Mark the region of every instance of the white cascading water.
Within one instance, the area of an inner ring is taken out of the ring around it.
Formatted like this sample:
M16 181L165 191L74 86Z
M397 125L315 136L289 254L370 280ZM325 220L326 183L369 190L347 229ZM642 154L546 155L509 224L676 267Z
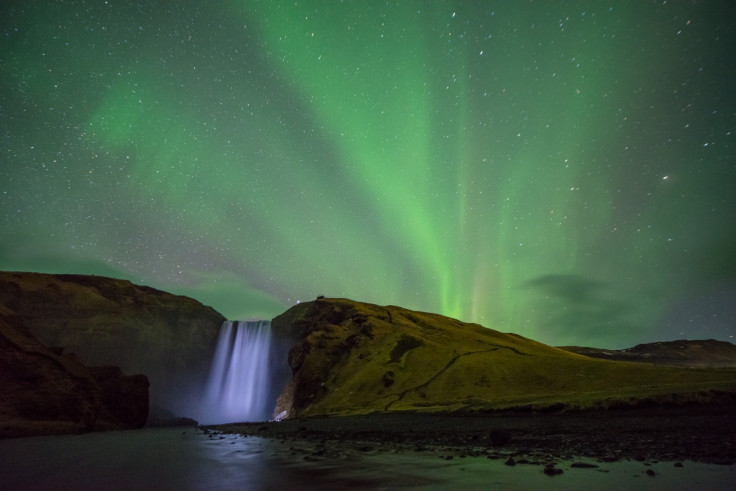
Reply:
M207 386L202 418L206 424L266 420L271 416L268 403L270 387L269 356L271 345L270 321L226 321L221 328Z

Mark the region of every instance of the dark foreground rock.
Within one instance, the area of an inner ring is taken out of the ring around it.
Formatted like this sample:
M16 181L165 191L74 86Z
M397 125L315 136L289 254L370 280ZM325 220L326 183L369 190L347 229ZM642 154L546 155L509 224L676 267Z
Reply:
M376 448L424 451L431 448L447 458L470 456L485 456L518 464L530 463L548 465L561 460L592 459L602 462L611 462L627 459L645 462L686 460L730 465L736 463L736 401L705 406L657 407L623 410L587 411L550 414L508 412L483 415L400 413L357 416L304 418L278 422L234 424L206 427L206 431L231 433L268 438L286 442L307 441L314 443L316 452L339 453L345 450L368 450ZM595 464L580 462L579 467L594 468ZM556 472L551 465L550 476Z
M72 353L88 366L115 365L127 373L143 373L149 378L151 402L181 414L188 414L189 404L196 403L210 366L223 316L193 299L134 284L128 281L97 276L77 275L60 275L14 272L0 272L0 309L13 314L46 346L58 347L59 353Z
M143 375L126 376L117 366L86 367L73 356L60 354L58 350L48 348L37 340L16 316L0 313L0 438L92 431L140 428L145 424L148 413L148 379Z
M189 426L197 426L199 422L189 417L183 416L178 416L166 409L158 406L152 406L149 411L149 416L145 426L150 427L160 427Z

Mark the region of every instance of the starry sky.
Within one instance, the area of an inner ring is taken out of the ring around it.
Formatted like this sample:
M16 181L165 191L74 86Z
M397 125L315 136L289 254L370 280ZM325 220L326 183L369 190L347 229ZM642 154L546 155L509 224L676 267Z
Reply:
M653 341L714 338L733 341L736 326L736 5L730 1L249 1L64 1L2 2L0 22L0 269L107 275L194 297L232 319L271 318L297 302L327 295L434 312L552 344L622 348Z

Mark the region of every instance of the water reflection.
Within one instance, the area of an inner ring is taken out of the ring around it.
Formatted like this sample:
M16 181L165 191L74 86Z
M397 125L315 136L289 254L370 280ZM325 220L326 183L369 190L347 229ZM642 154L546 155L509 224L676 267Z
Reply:
M152 429L136 431L102 433L74 436L43 437L0 441L0 487L13 490L46 489L275 489L420 488L424 489L471 488L527 489L543 487L547 489L604 489L615 488L638 489L729 489L736 480L736 467L705 465L686 462L684 468L676 468L670 463L656 463L646 467L640 462L601 463L598 469L576 469L565 463L557 464L565 473L554 477L544 475L540 466L507 467L502 462L481 457L444 459L436 452L409 452L381 451L369 448L348 450L325 451L308 443L290 444L226 435L209 436L193 429ZM646 469L654 470L654 477L645 474Z

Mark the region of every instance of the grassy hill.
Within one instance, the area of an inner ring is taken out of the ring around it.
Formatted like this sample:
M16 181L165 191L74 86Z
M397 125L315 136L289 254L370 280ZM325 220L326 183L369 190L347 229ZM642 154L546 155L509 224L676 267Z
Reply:
M276 336L297 340L288 357L294 377L277 404L277 413L283 411L290 416L341 415L401 411L482 411L514 408L545 409L611 407L656 403L706 402L722 393L736 393L736 369L685 368L630 362L596 359L549 346L512 334L508 334L435 314L417 312L393 306L380 306L343 299L319 299L292 308L272 321Z

